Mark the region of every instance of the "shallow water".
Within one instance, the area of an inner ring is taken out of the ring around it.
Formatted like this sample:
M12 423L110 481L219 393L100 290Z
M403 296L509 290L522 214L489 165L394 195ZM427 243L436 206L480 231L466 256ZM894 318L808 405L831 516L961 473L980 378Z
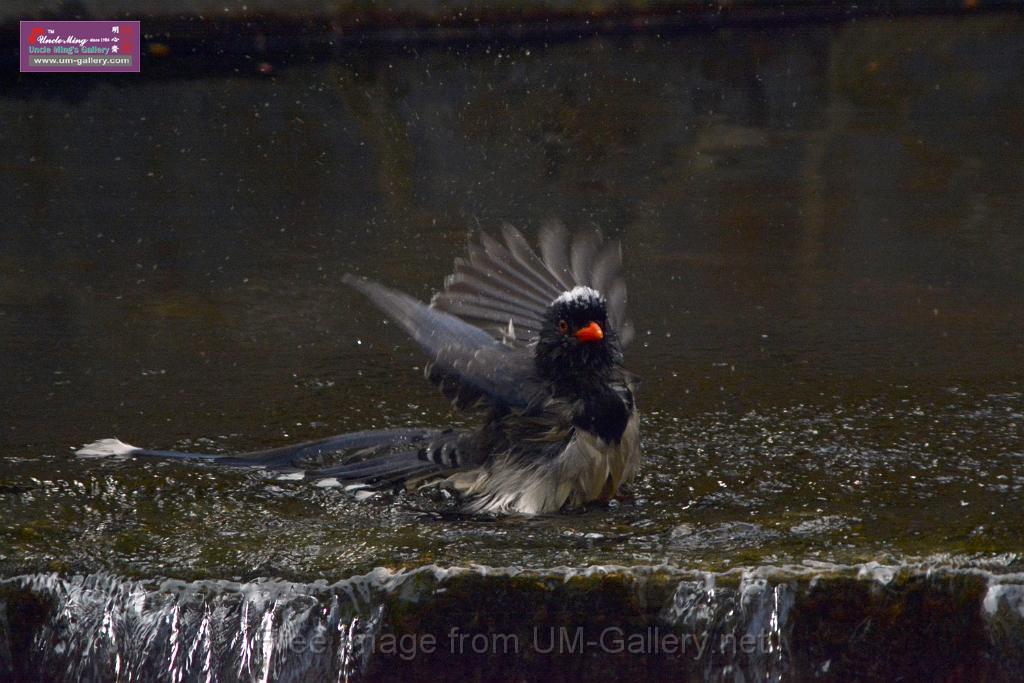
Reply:
M262 577L335 581L379 567L651 565L713 571L811 562L1019 569L1022 546L1024 292L1024 89L1024 20L1007 13L971 19L941 18L586 40L571 43L351 51L323 64L274 64L272 76L19 81L0 97L5 227L0 233L0 574L107 572L127 577L247 581ZM352 270L427 299L473 232L510 222L528 231L550 216L574 226L596 225L623 241L636 337L627 364L640 375L646 464L630 501L570 515L527 520L463 518L439 495L383 494L367 501L271 476L157 462L77 459L73 447L114 435L138 446L219 452L250 450L370 427L449 424L448 407L421 378L419 353L340 280Z

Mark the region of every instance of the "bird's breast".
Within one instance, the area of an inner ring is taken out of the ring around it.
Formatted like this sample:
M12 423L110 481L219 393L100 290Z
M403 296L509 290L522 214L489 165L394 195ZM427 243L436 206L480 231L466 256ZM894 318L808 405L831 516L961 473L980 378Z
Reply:
M633 478L640 462L639 433L639 419L634 410L630 415L617 441L610 441L593 432L578 430L563 456L566 472L572 472L569 478L575 482L570 502L574 506L597 500L606 500L617 493L620 486Z
M634 405L632 393L627 387L615 387L607 386L584 394L580 401L579 407L573 421L575 426L595 435L611 444L617 444L621 441L630 419L634 412Z

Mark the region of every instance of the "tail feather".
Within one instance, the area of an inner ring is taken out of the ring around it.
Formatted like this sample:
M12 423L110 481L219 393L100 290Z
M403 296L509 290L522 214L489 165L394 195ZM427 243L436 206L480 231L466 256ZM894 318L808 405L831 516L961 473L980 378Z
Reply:
M117 439L102 439L89 444L78 450L76 454L83 457L140 456L190 462L200 462L232 467L257 467L276 470L302 468L326 455L364 450L400 447L427 441L438 434L438 430L426 429L396 429L392 430L371 430L338 435L319 440L264 450L232 455L224 455L144 449L126 444ZM352 465L375 462L372 458Z
M443 470L435 463L420 457L420 450L387 455L360 462L342 464L308 473L306 478L334 478L340 481L357 481L380 486L403 481L411 477Z
M83 457L104 457L128 455L138 452L142 449L126 444L115 438L100 439L87 445L76 451L77 455Z

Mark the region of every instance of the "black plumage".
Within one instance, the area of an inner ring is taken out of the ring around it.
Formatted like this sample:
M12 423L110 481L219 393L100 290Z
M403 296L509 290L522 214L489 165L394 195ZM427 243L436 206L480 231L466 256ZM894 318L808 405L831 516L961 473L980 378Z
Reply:
M549 224L540 229L538 255L515 228L503 227L501 240L485 235L468 247L466 258L456 259L454 272L428 305L372 281L345 275L345 281L365 295L410 335L429 357L426 374L459 411L477 411L481 416L479 427L462 430L394 430L366 432L239 456L216 456L138 449L108 438L81 449L81 455L133 454L275 469L302 469L306 478L329 479L359 487L437 484L457 492L469 511L546 513L611 497L634 475L640 459L638 420L632 375L623 368L623 349L634 335L625 314L626 288L620 274L621 254L618 244L604 241L596 231L579 233L571 242L561 225ZM323 455L343 454L342 464L319 467Z

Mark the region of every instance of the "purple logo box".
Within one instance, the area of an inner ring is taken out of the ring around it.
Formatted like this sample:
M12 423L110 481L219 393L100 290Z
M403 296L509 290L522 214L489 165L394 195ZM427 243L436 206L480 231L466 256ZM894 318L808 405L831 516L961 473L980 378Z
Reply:
M140 72L141 37L140 21L58 21L39 20L20 22L20 72Z

